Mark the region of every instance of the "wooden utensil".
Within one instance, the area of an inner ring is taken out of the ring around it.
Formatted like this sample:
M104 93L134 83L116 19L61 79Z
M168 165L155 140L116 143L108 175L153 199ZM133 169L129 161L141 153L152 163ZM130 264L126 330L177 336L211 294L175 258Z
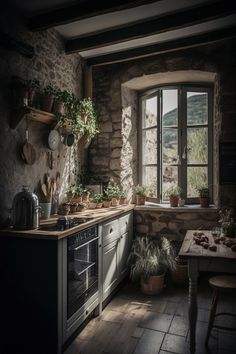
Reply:
M24 157L24 160L27 164L32 165L35 163L36 159L36 151L32 144L30 142L29 144L29 140L28 127L26 130L26 137L25 135L26 140L24 144L22 149L22 153Z
M46 184L42 184L41 187L41 189L43 193L45 196L46 198L47 196L47 189Z

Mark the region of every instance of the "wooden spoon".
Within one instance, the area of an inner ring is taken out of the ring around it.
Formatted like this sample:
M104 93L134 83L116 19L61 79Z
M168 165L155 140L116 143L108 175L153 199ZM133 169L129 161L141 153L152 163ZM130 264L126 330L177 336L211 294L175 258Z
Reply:
M42 191L45 196L46 198L47 196L47 189L46 184L42 184L41 187Z
M32 144L30 144L28 140L29 140L28 135L28 127L26 130L26 140L23 146L22 150L25 162L30 165L33 165L35 163L36 159L36 151Z

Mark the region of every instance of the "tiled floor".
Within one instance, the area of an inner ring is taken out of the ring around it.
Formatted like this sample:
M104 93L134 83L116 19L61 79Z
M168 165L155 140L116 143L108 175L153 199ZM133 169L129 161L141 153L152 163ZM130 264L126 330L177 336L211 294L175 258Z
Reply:
M157 296L146 296L141 293L138 286L130 283L122 288L107 306L99 317L93 318L67 349L65 354L166 354L174 353L179 354L189 353L188 303L188 298L187 289L174 288L170 283L163 293ZM196 335L197 341L196 354L231 354L236 353L236 333L219 330L213 330L209 342L209 350L205 348L204 343L211 300L211 291L208 286L206 275L200 279L198 302L198 314L197 331ZM236 313L236 301L232 298L224 297L219 304L219 310L229 311ZM226 319L227 325L229 324L228 318Z

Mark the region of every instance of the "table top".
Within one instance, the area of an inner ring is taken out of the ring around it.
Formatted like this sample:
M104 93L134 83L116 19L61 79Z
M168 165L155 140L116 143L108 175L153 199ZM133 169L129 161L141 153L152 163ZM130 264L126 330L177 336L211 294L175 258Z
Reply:
M185 237L181 248L178 256L185 257L198 257L205 258L232 259L236 259L236 251L231 250L231 247L227 247L221 240L219 244L216 244L213 236L212 235L211 231L207 230L188 230ZM198 236L201 232L203 236L207 236L209 241L209 246L213 245L217 246L215 251L209 249L204 248L201 244L197 244L195 240L194 241L194 237ZM225 239L230 240L236 245L236 239L231 239L227 238Z

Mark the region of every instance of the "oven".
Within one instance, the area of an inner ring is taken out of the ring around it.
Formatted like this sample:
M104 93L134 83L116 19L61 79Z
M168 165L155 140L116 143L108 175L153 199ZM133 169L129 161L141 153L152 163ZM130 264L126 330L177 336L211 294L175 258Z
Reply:
M78 312L79 309L83 308L86 303L98 292L98 235L97 226L93 226L91 227L72 235L68 237L67 242L67 321Z

